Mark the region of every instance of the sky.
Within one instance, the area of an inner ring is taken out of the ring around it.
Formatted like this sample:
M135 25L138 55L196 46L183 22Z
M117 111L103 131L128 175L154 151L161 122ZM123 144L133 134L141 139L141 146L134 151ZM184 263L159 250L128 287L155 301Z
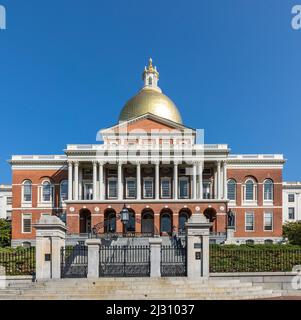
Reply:
M6 6L7 30L0 30L0 183L11 183L11 170L7 160L14 154L62 154L66 144L81 143L96 143L96 132L117 122L120 111L128 99L142 87L141 73L151 56L160 73L159 86L178 106L185 124L192 128L205 128L205 143L228 143L232 153L282 153L287 160L284 170L284 180L293 181L301 180L300 158L301 82L301 30L294 30L291 26L293 4L301 4L301 0L163 0L114 0L110 1L92 0L0 0L0 5Z

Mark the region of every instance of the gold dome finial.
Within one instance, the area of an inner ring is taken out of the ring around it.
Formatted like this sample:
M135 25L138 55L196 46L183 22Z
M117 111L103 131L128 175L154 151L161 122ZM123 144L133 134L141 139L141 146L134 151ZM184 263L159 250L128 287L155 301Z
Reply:
M148 69L151 73L153 71L152 58L149 58L149 64Z

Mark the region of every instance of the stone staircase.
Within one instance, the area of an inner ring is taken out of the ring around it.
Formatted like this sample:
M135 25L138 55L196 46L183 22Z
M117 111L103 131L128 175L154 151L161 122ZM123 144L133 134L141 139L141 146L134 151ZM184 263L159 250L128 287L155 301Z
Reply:
M0 300L67 300L71 299L90 300L171 300L218 300L265 299L279 297L281 293L276 293L271 290L264 290L259 286L255 286L250 283L237 280L223 280L205 279L191 280L184 278L173 278L100 278L92 280L88 279L66 279L36 282L31 284L15 285L5 289L0 289Z

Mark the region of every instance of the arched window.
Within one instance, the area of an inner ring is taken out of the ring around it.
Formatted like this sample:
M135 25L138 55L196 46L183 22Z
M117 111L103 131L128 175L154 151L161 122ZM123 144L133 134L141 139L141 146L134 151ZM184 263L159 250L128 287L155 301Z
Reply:
M148 79L149 81L148 80L150 87L152 84L152 77L148 77L150 78Z
M272 201L273 199L273 181L270 179L268 179L264 181L264 200L268 201Z
M233 179L229 179L227 183L227 196L229 200L235 201L236 199L236 181Z
M250 179L247 179L244 185L244 200L248 202L257 201L257 184L253 179L249 178Z
M188 213L184 212L181 212L179 216L179 233L184 233L185 231L185 225L188 220L189 216Z
M61 202L62 202L68 199L68 182L67 180L63 180L60 185L60 196Z
M105 233L115 233L116 231L116 213L112 211L112 212L105 213L104 230Z
M48 181L44 181L42 184L42 201L45 202L51 202L52 200L52 191L53 189L51 183Z
M31 202L32 200L32 182L28 180L26 180L25 182L24 180L23 187L23 202Z
M171 215L168 213L163 213L161 216L161 233L171 233L172 231L172 224Z

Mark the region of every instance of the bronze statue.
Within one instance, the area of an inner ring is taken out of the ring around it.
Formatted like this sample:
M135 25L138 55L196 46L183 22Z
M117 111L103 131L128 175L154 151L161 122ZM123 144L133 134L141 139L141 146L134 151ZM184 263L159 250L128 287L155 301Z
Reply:
M234 227L235 225L235 216L231 209L229 209L229 211L227 213L227 226L230 227Z

